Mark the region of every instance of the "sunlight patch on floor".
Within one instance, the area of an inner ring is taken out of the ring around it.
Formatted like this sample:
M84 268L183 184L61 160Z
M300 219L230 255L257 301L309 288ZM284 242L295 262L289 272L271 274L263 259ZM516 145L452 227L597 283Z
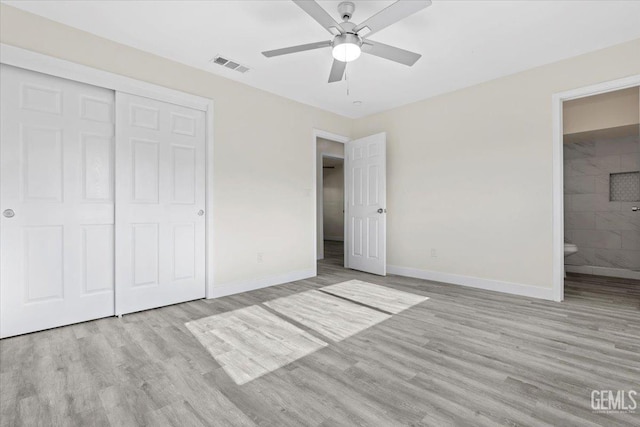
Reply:
M262 304L282 316L278 316L260 305L255 305L189 322L184 324L237 384L241 385L271 372L329 345L325 342L288 321L292 320L334 342L343 340L367 329L418 303L425 301L426 297L356 280L278 298Z

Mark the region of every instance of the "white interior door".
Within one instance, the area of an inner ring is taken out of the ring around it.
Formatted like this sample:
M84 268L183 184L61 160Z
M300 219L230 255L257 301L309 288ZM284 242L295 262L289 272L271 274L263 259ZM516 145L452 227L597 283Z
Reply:
M114 311L114 278L113 125L114 93L109 90L5 65L0 65L1 101L1 129L0 232L0 336L5 337L113 315Z
M386 133L381 133L345 143L345 161L346 199L347 203L346 216L346 232L347 236L346 253L346 267L380 275L386 275Z
M123 314L205 297L205 112L172 104L117 92L116 98L116 314Z

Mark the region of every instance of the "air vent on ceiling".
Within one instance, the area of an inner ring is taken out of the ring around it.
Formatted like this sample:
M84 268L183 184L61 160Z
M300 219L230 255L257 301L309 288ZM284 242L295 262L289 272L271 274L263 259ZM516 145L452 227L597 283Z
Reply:
M221 56L217 55L210 61L213 63L237 71L241 73L245 73L250 70L248 67L241 64L237 62Z

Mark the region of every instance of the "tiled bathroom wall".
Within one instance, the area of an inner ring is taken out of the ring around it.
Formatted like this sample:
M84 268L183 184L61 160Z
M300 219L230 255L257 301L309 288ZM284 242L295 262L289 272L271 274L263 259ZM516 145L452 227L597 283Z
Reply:
M589 272L587 268L577 269L568 266L596 267L610 269L625 269L640 272L640 213L631 211L631 206L640 206L640 202L632 202L610 201L610 174L615 173L638 171L640 167L640 139L637 135L610 139L586 139L564 144L564 177L565 241L576 244L580 252L564 259L567 270Z

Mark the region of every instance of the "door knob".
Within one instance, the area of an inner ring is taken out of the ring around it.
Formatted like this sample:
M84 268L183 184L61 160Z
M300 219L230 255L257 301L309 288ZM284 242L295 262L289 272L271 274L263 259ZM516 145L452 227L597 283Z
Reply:
M636 211L640 211L640 208L638 206L634 206L630 209L635 212Z
M11 218L15 216L15 212L11 209L7 209L3 211L3 215L7 218Z
M387 209L380 208L376 211L381 214L387 211L385 210Z
M203 211L202 209L198 211L197 214L199 216L203 216L204 214L204 209Z

